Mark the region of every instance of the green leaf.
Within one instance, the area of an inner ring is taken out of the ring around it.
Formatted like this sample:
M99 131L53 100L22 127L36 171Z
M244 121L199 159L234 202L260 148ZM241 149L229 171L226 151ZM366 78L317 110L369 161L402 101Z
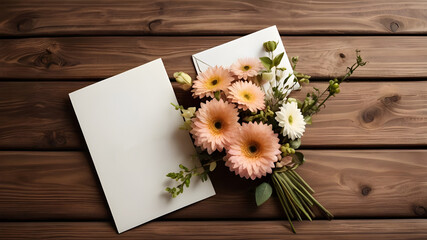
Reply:
M273 66L278 66L280 63L284 55L284 52L282 52L282 53L276 56L273 61Z
M217 163L215 162L211 162L209 167L209 171L212 171L210 172L214 171L217 165Z
M296 149L298 149L301 145L301 140L299 137L298 139L292 140L289 142L291 148Z
M217 101L218 100L219 101L221 96L221 92L220 91L216 91L214 94L214 95Z
M184 169L182 170L188 171L188 168L181 164L179 164L179 168Z
M311 116L307 116L303 118L305 119L303 120L307 123L305 124L309 124L308 125L312 124L312 117Z
M292 156L292 161L297 164L300 165L302 165L304 163L305 159L304 155L300 152L296 152L290 156Z
M257 206L260 206L270 198L272 194L272 188L270 184L265 182L264 182L257 187L255 193L256 202Z
M272 60L268 57L261 57L260 60L261 62L267 70L271 70L273 64Z

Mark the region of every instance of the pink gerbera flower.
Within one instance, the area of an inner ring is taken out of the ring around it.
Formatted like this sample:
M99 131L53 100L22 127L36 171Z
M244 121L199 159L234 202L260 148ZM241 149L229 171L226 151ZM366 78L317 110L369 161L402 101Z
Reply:
M226 144L230 141L234 129L239 127L238 118L238 111L233 104L220 100L214 99L205 103L201 103L201 106L195 114L195 118L192 119L192 130L189 132L194 136L196 146L200 146L203 150L207 150L209 154L217 150L221 152Z
M264 98L265 94L260 87L256 86L255 84L251 82L242 81L238 81L234 83L229 87L228 99L232 102L238 104L238 108L245 110L249 110L252 112L256 112L257 110L261 110L265 108Z
M268 173L272 173L272 168L276 167L274 163L278 160L277 156L281 153L279 149L280 148L279 139L272 129L271 125L267 125L262 123L255 123L252 122L248 123L243 123L242 127L235 130L231 141L227 148L227 153L224 159L228 167L238 175L242 177L254 179L256 178L260 178Z
M262 69L262 65L260 61L256 58L244 58L242 59L238 59L236 63L232 64L230 68L233 74L237 76L240 79L248 80L248 77L253 77L257 76L258 72Z
M194 97L200 97L198 98L209 97L214 97L214 93L217 91L225 91L229 87L231 83L234 79L231 74L228 70L222 67L214 66L216 67L211 67L197 76L197 80L194 81L192 92Z

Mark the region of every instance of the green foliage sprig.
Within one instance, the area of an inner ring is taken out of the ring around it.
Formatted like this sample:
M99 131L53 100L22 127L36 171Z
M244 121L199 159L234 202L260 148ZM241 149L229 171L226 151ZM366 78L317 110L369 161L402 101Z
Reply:
M210 155L205 151L201 151L201 149L197 147L197 153L193 156L193 160L199 159L203 164L199 166L195 166L192 168L187 167L182 164L179 165L180 171L176 172L169 172L166 176L174 180L180 184L174 187L167 187L165 190L170 193L173 198L177 197L180 194L184 192L184 187L188 188L190 185L192 177L196 176L200 177L202 182L208 180L208 173L214 171L217 165L217 161L222 161L223 155L222 153L217 153Z
M310 94L309 92L304 100L301 104L301 110L304 117L310 117L318 112L322 109L320 108L325 106L325 102L332 97L340 93L340 84L342 83L350 77L358 67L363 66L368 63L364 61L360 55L360 50L356 50L356 61L351 67L347 67L346 73L343 77L334 79L329 81L328 87L320 94L319 89L315 88Z

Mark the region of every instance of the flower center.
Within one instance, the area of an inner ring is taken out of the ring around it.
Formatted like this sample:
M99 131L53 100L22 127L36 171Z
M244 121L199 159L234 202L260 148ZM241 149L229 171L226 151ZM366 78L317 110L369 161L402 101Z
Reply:
M210 83L214 86L218 84L218 80L216 79L215 79Z
M288 121L291 126L293 122L293 118L291 114L288 118Z
M257 146L253 145L251 145L249 146L249 150L252 154L253 153L257 152Z
M223 133L224 129L226 126L222 120L223 119L215 119L207 125L209 129L211 134L215 136L220 135Z
M251 96L247 93L245 93L244 96L245 99L249 101L251 98Z
M256 160L260 157L261 151L261 149L259 143L255 141L256 142L250 142L244 145L242 149L242 151L246 157L252 159L252 160Z
M250 66L246 65L244 66L244 70L246 70L246 71L250 69Z

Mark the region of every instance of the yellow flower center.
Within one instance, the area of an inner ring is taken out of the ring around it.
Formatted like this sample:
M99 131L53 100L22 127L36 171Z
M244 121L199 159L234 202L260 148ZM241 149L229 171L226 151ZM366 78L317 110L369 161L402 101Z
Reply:
M288 121L291 126L293 122L293 118L291 114L288 118Z
M205 87L210 90L216 90L221 83L221 78L217 76L215 76L210 79L210 80L205 83Z
M250 102L254 100L254 99L253 95L249 92L243 91L241 94L241 96L245 101Z
M243 68L244 71L247 71L251 69L252 68L248 65L245 65Z

